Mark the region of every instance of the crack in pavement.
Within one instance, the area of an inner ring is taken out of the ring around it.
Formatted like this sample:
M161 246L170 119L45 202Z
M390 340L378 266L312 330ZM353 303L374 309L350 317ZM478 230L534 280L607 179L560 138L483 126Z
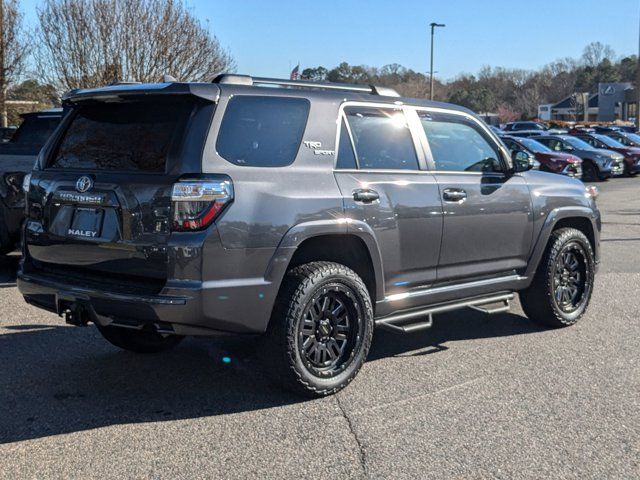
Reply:
M343 417L347 423L348 427L353 438L357 445L358 449L358 454L359 462L363 470L364 478L369 478L367 467L366 459L366 453L365 449L360 440L355 430L351 420L340 402L339 395L334 396L338 407Z

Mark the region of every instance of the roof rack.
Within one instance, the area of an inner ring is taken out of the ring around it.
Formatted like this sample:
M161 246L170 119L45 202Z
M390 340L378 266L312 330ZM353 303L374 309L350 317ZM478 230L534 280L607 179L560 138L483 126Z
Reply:
M399 93L391 88L381 86L369 85L320 82L315 82L304 80L291 80L260 77L252 77L247 75L223 74L216 77L212 83L224 84L243 85L251 86L256 85L273 85L283 87L312 88L343 91L357 92L383 96L400 97Z

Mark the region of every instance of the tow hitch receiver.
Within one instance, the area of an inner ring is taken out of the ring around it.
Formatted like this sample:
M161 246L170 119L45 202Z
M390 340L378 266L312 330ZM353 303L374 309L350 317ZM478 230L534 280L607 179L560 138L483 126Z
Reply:
M86 326L91 319L91 316L88 308L84 305L80 303L72 303L65 305L63 304L59 305L59 315L64 317L66 323L75 326Z
M90 318L88 312L84 306L75 304L69 308L63 311L64 318L66 323L71 325L78 326L87 326Z

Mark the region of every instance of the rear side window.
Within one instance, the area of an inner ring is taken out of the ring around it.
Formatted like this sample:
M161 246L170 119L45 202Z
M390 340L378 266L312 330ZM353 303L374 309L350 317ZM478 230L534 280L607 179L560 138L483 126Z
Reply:
M236 96L231 99L225 111L216 145L217 153L228 161L237 165L265 167L279 167L289 165L294 161L300 146L308 118L310 105L308 100L300 98L261 96Z
M503 168L497 148L489 139L488 135L482 131L475 123L460 116L452 114L445 114L426 112L419 112L419 116L430 146L436 170L442 171L465 172L502 172Z
M353 137L358 163L360 169L376 169L415 170L419 169L417 157L411 133L404 114L401 109L362 107L346 107L345 112Z
M194 105L193 101L186 100L160 100L125 103L99 103L83 105L77 108L61 140L49 166L53 168L152 172L164 172L168 154L173 143L179 141Z

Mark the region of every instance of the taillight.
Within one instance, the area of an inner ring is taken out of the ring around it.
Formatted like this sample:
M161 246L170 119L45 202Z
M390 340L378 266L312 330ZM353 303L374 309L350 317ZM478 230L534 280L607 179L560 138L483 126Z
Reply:
M200 180L194 179L184 179L173 185L172 196L172 209L173 213L172 226L172 231L195 231L207 228L233 199L233 186L231 180L227 179L222 180L204 179Z

